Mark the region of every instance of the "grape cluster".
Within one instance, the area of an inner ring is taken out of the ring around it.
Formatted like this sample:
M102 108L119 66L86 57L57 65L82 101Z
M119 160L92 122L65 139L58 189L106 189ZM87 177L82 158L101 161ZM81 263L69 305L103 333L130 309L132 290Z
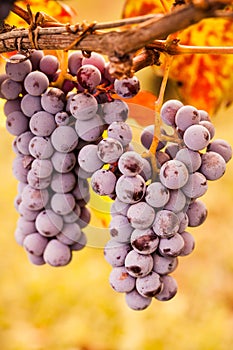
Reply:
M97 148L97 154L104 163L109 163L109 169L99 170L92 175L92 187L98 194L107 194L116 199L111 206L112 219L109 227L111 237L104 250L106 260L110 263L113 268L110 274L110 284L115 291L125 293L127 306L135 310L142 310L149 306L153 298L162 301L170 300L177 292L177 282L171 274L176 268L178 264L178 257L189 255L195 247L194 237L187 231L187 227L195 227L201 225L207 217L207 209L205 205L199 198L206 193L208 187L207 180L217 180L225 173L226 164L232 156L231 146L224 140L220 139L213 140L215 129L207 113L192 106L183 105L179 100L169 100L163 104L161 111L161 118L164 124L161 135L167 135L173 131L172 141L168 142L162 139L158 143L155 158L155 165L151 158L144 158L132 149L128 150L125 144L118 148L101 147L101 142ZM149 150L154 137L154 125L150 125L144 129L141 135L141 144ZM119 133L111 134L111 144L116 145L123 135L119 129ZM110 171L116 176L108 177L109 181L103 179ZM104 193L100 191L104 182L106 186Z
M109 68L102 56L94 53L89 57L84 57L81 52L74 52L69 55L67 72L74 79L65 79L59 88L53 83L59 76L61 68L57 57L52 55L46 55L41 51L34 50L28 58L21 54L14 54L6 64L5 73L0 76L0 97L6 99L4 110L6 117L6 128L15 138L13 142L13 149L16 154L13 164L13 174L19 182L15 206L20 215L15 233L15 238L18 243L25 248L30 261L38 266L47 263L52 266L64 266L70 262L73 252L82 249L86 244L86 237L83 229L90 221L90 211L86 205L90 198L88 179L96 165L92 154L109 122L100 115L98 99L113 101L106 87L103 93L97 91L97 86L103 84L111 90L116 82L119 94L122 86L122 93L133 96L139 87L139 81L135 78L131 84L127 78L120 81L110 80ZM123 119L128 110L126 103L116 99L111 105L110 110ZM114 118L110 112L106 111L106 119ZM103 165L102 161L98 158L98 165Z

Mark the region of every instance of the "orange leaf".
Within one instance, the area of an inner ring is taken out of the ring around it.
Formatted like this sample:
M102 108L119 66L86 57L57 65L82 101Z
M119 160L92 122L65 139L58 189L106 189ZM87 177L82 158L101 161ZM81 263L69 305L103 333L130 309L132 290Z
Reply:
M188 54L174 57L170 73L170 78L176 82L178 92L182 100L187 104L193 104L198 108L207 110L210 113L214 113L223 102L226 106L233 101L233 55L209 55L205 54L187 55ZM207 19L186 29L178 34L181 44L197 46L233 46L233 24L232 20L222 19ZM160 0L152 0L148 1L144 0L135 1L131 0L126 0L123 13L123 17L137 16L152 13L161 13L163 8L161 4ZM172 0L167 0L168 5L172 5Z

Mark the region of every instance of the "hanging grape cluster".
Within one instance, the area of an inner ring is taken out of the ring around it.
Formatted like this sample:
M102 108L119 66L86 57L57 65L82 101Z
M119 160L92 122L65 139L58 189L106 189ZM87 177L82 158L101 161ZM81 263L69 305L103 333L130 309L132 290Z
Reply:
M23 246L31 262L38 265L47 263L53 266L64 266L70 262L73 252L82 249L86 244L85 228L90 221L90 212L87 206L90 199L89 184L99 196L108 196L113 200L111 208L110 238L104 249L105 258L112 267L109 280L113 289L126 295L126 305L135 310L142 310L149 306L153 298L161 301L170 300L177 292L177 282L171 274L178 266L178 258L189 254L194 250L195 240L186 228L200 226L207 218L207 208L199 198L207 192L208 181L217 180L222 176L232 155L232 148L225 140L214 138L215 130L207 112L183 104L177 100L170 100L164 103L161 109L162 124L155 154L148 151L154 141L155 125L150 125L141 132L141 144L145 151L142 155L137 153L132 146L133 132L127 121L129 110L128 105L121 99L135 96L141 87L137 77L114 79L109 73L109 65L100 54L93 53L87 58L77 51L69 55L67 72L71 78L64 79L60 87L56 85L62 73L57 57L44 54L40 51L33 51L28 60L21 54L14 55L6 64L6 73L0 77L1 97L6 99L4 110L7 130L14 136L13 149L16 155L13 165L13 174L19 182L15 206L20 215L15 233L16 241ZM114 98L113 92L120 96Z

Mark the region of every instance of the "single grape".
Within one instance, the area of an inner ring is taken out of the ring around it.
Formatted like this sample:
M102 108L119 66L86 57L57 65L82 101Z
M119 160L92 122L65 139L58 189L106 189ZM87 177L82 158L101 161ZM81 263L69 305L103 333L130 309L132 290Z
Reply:
M22 193L22 202L24 206L28 209L33 210L40 210L44 208L47 204L49 200L49 195L47 189L42 190L38 190L33 188L29 185L27 185L24 189Z
M40 60L39 64L39 68L41 72L45 73L48 77L49 74L50 76L54 74L55 74L59 67L59 62L57 57L53 55L44 55Z
M79 240L81 236L81 230L80 226L76 223L65 223L63 227L61 232L57 234L56 238L61 242L68 245L72 245L73 244Z
M13 80L8 78L9 79L4 80L1 85L1 93L4 97L5 99L9 100L13 100L18 98L20 93L22 92L22 84Z
M120 215L115 215L111 220L109 227L110 235L118 242L122 243L126 243L130 241L131 234L133 230L132 226L131 226L129 221L126 216L121 215L119 214Z
M155 208L159 208L164 206L168 201L170 196L169 190L159 182L154 182L147 186L145 199L147 203L151 206Z
M193 235L186 231L180 233L184 241L184 246L181 251L179 255L181 256L185 256L188 255L194 250L195 246L195 241Z
M155 219L153 225L153 229L156 234L160 237L164 238L168 238L173 236L178 232L179 226L179 220L176 214L169 210L161 210L156 213Z
M49 137L34 136L30 141L29 144L29 151L32 156L39 159L47 159L51 157L54 151L54 150Z
M207 148L207 151L210 151L215 152L221 155L224 159L226 163L232 158L232 148L230 144L226 141L222 139L216 139L210 143Z
M30 61L30 60L24 58L26 58L24 55L20 54L16 54L12 56L11 55L10 61L9 59L6 63L5 69L6 73L9 77L11 79L18 82L22 82L26 76L30 73L32 69L32 65Z
M129 210L128 208L127 216L132 226L133 227L137 229L145 229L149 227L153 224L155 217L155 212L153 208L145 202L140 202L130 206Z
M161 118L164 123L170 126L175 126L175 118L177 111L184 105L178 100L168 100L162 105L161 112Z
M74 209L75 205L75 200L73 195L69 193L54 193L51 199L51 207L53 211L57 214L62 215L66 215L70 213Z
M142 230L143 229L135 229L132 233L130 240L131 240L131 244L134 250L139 253L145 255L153 253L157 248L159 243L159 239L158 237L151 228L150 228Z
M53 171L53 167L52 162L48 159L34 159L31 165L31 168L33 172L37 177L42 179L47 178L51 175Z
M126 243L122 243L118 242L114 239L110 239L107 243L104 248L104 256L106 260L110 265L114 267L123 266L125 261L125 258L131 249L130 246L130 244Z
M200 121L200 116L198 111L195 107L188 105L187 105L180 107L176 114L175 119L176 126L177 126L179 130L184 131L190 126L196 124L198 124Z
M59 152L65 153L73 151L76 147L78 143L78 136L75 131L71 126L59 126L52 132L51 137L51 141L54 148Z
M131 276L136 277L143 277L147 275L152 271L153 265L153 259L151 255L143 255L138 253L134 250L131 250L127 255L125 259L125 266L127 271Z
M47 76L43 73L39 71L31 71L26 77L24 81L24 87L28 94L35 96L39 96L43 94L45 92L49 85L49 80Z
M74 153L72 152L66 153L56 152L58 151L54 152L51 158L51 161L55 170L60 173L67 173L71 171L74 167L76 163L76 157Z
M54 114L55 114L61 111L65 108L65 104L66 100L64 92L61 89L57 88L50 88L45 91L41 98L41 104L44 110L49 113Z
M45 178L40 178L35 175L33 171L34 170L29 170L28 174L27 175L27 181L30 186L35 189L42 190L48 188L51 182L51 176L49 176Z
M90 57L83 57L82 61L82 65L92 65L96 67L100 70L101 73L103 73L105 68L105 61L103 56L98 53L94 52L91 52Z
M36 113L40 111L42 111L41 101L41 97L39 96L34 96L29 94L25 94L27 95L24 95L21 101L21 109L24 114L28 117L30 117Z
M59 126L64 126L69 124L70 118L68 113L63 111L59 112L58 111L55 115L55 121L58 127Z
M18 136L27 131L28 131L29 120L28 119L21 111L14 111L7 116L6 121L6 128L9 133L13 135Z
M197 124L196 125L192 125L187 128L184 133L183 137L185 145L190 149L194 151L202 150L203 149L208 146L208 145L210 141L210 134L207 128L206 129L203 125Z
M139 79L135 76L134 76L131 78L115 79L114 83L114 87L116 94L123 98L131 98L133 97L139 92L140 88L140 84Z
M186 197L182 191L183 190L183 186L181 191L181 189L175 190L170 190L170 195L169 200L166 204L163 209L169 210L175 213L182 211L190 200L186 198Z
M85 120L76 120L75 127L76 132L79 137L83 140L88 142L95 141L101 136L103 132L105 127L101 118L97 113L96 115L87 121Z
M30 50L30 54L29 59L32 65L32 70L39 70L39 65L40 61L44 56L44 52L40 50Z
M189 174L187 169L183 162L174 159L168 161L161 166L160 173L160 180L164 186L170 189L178 189L184 186L185 184L188 180Z
M51 180L51 188L54 192L63 193L67 193L73 190L75 186L76 182L76 180L75 175L71 172L67 172L69 173L54 173Z
M72 257L70 248L66 245L56 239L53 239L48 242L43 255L45 262L52 266L63 266L67 265L70 261Z
M33 233L26 236L23 243L23 246L27 252L36 256L41 256L43 253L48 242L48 239L42 236L38 233Z
M123 147L121 143L117 140L112 138L107 137L109 138L104 138L104 139L100 141L97 147L97 154L100 160L105 163L115 163L120 157L123 153Z
M23 246L23 243L25 239L28 234L23 231L20 229L16 228L16 229L14 233L14 238L18 245Z
M19 181L25 183L27 182L27 175L30 168L31 167L26 165L28 164L25 162L25 156L24 156L18 155L20 156L15 157L13 161L12 172L15 178Z
M83 57L82 52L77 50L71 53L69 53L68 60L68 67L69 71L72 75L76 75L76 74L78 70L81 66L82 65L82 61Z
M91 213L89 209L87 207L83 206L81 208L81 212L79 218L77 222L81 229L85 228L90 222L91 218ZM90 200L88 199L89 200L84 200L85 204ZM78 204L80 204L80 201L77 201Z
M184 232L187 227L188 227L188 222L189 220L186 212L180 211L182 212L178 212L176 215L178 216L179 220L180 223L178 232L181 233L179 232Z
M152 173L152 168L150 163L147 159L143 158L142 157L143 164L143 168L141 172L140 171L139 175L142 176L145 181L149 181L147 180L151 179Z
M162 255L166 257L177 257L181 252L184 246L184 241L182 237L179 233L175 233L172 237L165 238L161 238L160 241L158 249L158 252Z
M21 217L28 221L35 221L37 217L40 212L41 211L34 211L29 209L25 207L25 206L22 202L19 204L18 211Z
M37 217L35 223L37 231L43 236L47 237L51 237L55 236L62 230L63 226L63 221L62 217L50 209L46 209L42 211L41 211Z
M87 242L87 238L85 234L81 230L81 235L77 242L76 242L70 246L71 250L73 251L77 251L81 250L86 246Z
M29 131L25 131L25 132L19 135L16 140L16 144L19 151L24 155L29 155L30 153L29 149L29 145L31 140L34 136L34 134Z
M123 153L120 157L118 163L118 167L122 174L123 174L126 176L134 176L140 173L143 169L143 160L141 156L137 153L134 151L130 151Z
M160 301L167 301L173 298L177 293L177 288L178 288L176 280L171 276L169 275L164 275L166 276L161 276L161 282L163 286L163 289L156 295L155 296L156 299Z
M98 194L102 196L109 195L113 193L115 188L115 186L117 179L115 175L110 171L105 169L101 169L94 172L91 178L91 185L93 190Z
M139 175L134 176L134 177L130 176L130 177L123 175L117 181L115 189L118 199L125 203L131 204L139 202L143 197L145 193L146 187L146 185L144 179Z
M30 234L36 232L35 224L36 223L32 221L28 221L23 218L24 217L19 217L19 219L17 221L17 228L22 231L26 234Z
M207 209L205 205L202 201L198 200L195 200L189 204L187 211L187 214L189 221L188 227L194 227L199 226L206 220L207 214Z
M210 118L209 114L207 114L209 113L203 110L199 110L199 114L200 114L201 121L211 121Z
M146 309L151 303L152 299L153 298L144 297L138 293L136 289L133 290L133 291L126 293L125 298L127 304L129 308L130 308L133 310L137 310L137 311Z
M21 97L19 97L13 100L7 100L4 105L3 112L4 110L4 114L6 117L11 113L17 111L21 111L21 101L22 101ZM25 115L24 111L23 112Z
M103 164L103 161L99 158L97 154L98 146L93 144L89 144L89 145L84 146L80 151L78 155L78 161L81 168L87 172L91 172L93 173L97 170L101 168Z
M180 149L180 146L178 144L171 142L169 142L166 146L165 151L170 157L171 159L175 158L177 153Z
M121 267L114 267L111 272L109 277L109 281L111 286L114 290L118 292L123 293L129 292L135 288L135 278L129 275L125 267L123 266L119 266Z
M185 164L185 165L190 173L192 173L196 171L200 168L202 162L200 153L197 151L193 151L187 148L181 148L176 154L175 159L180 161Z
M127 214L127 212L130 206L130 204L127 204L121 201L120 201L118 197L117 196L115 200L112 204L110 210L112 218L115 215L122 215L126 216Z
M123 146L127 146L132 140L132 131L129 125L124 122L114 122L110 124L108 128L108 137L116 139L121 142L121 143Z
M199 125L202 125L203 126L209 131L210 135L210 139L212 139L214 137L215 133L215 128L213 124L209 121L200 121Z
M28 252L27 251L27 256L30 262L34 265L40 266L45 264L45 262L42 254L42 256L37 256L32 254Z
M96 114L98 110L98 104L94 96L89 93L80 93L73 96L70 101L70 112L76 119L81 120L87 120L93 118Z
M154 271L160 275L165 275L171 273L175 270L178 265L178 258L176 257L166 257L159 255L157 252L153 254L153 271Z
M196 198L200 197L205 194L208 188L208 186L206 178L203 174L199 172L194 172L196 173L190 174L188 181L182 188L182 190L187 197L192 198Z
M56 125L54 117L52 114L45 111L40 111L36 113L30 118L30 120L29 124L31 132L35 134L37 136L41 136L41 137L45 136L49 136L53 132L56 127Z
M101 81L101 73L98 68L90 64L84 64L86 65L82 65L77 72L77 78L79 83L83 88L89 90L87 91L93 92L97 85L99 85Z
M74 196L76 201L81 200L84 198L85 198L90 194L89 187L90 189L88 181L85 179L78 179L76 183L76 185L73 190L72 193Z
M136 279L136 288L140 295L141 295L148 298L153 297L162 290L162 285L160 277L156 272L152 271L146 276L142 277Z
M126 102L119 99L114 99L114 100L110 102L104 103L103 108L103 117L104 121L108 124L112 124L114 122L125 122L128 117L129 108Z
M202 154L202 164L199 170L206 178L208 180L216 180L220 178L224 175L226 168L226 163L224 159L220 154L213 151L209 151L204 154Z
M63 219L64 223L73 223L77 222L77 221L79 218L81 214L81 208L76 202L76 204L72 212L68 213L70 214L63 215Z

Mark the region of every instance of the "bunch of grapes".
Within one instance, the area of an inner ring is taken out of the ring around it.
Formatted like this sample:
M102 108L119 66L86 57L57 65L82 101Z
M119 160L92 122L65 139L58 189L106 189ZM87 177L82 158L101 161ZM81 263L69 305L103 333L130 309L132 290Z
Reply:
M221 139L213 139L215 132L208 113L191 106L186 106L176 100L170 100L164 103L161 110L162 124L155 154L151 152L151 144L155 142L154 125L146 126L141 135L141 145L145 151L142 155L135 151L132 144L133 132L127 120L129 112L128 104L121 99L136 96L141 86L136 76L117 80L111 76L109 63L99 54L93 52L88 58L77 50L69 55L66 79L59 79L64 73L56 56L44 54L40 51L33 51L28 58L20 54L13 55L5 67L6 73L0 76L0 97L6 99L4 110L7 130L14 136L13 149L16 154L13 166L13 174L19 182L15 206L20 215L15 233L16 241L23 246L31 262L37 265L48 264L54 266L64 266L71 261L73 252L81 249L88 243L84 231L90 220L90 211L87 206L90 199L90 186L99 196L108 196L113 201L111 207L110 238L104 249L105 258L113 268L109 279L113 289L126 295L127 306L135 310L142 310L149 306L153 298L163 301L172 299L177 292L177 283L171 275L178 265L178 257L188 255L194 250L195 238L185 229L201 225L207 217L206 205L199 199L207 190L207 180L216 180L222 176L232 155L231 145ZM114 98L115 93L120 97Z

